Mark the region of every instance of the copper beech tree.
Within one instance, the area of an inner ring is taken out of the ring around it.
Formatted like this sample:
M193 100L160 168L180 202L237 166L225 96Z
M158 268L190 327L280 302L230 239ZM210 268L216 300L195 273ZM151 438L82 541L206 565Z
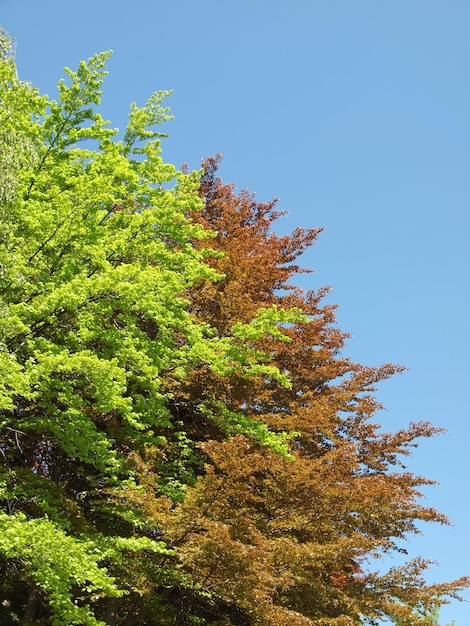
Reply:
M208 261L224 278L216 282L202 281L187 291L194 318L209 323L223 337L239 324L252 320L259 308L300 309L309 320L285 325L286 338L266 335L252 338L251 347L271 357L272 364L288 374L292 386L282 387L265 376L218 376L205 367L195 368L189 378L175 390L174 410L191 440L197 440L207 463L193 485L188 488L183 503L167 511L161 529L176 553L182 570L191 578L193 584L206 595L206 606L201 614L190 594L180 599L188 615L204 614L209 624L254 624L278 626L372 624L384 619L411 625L432 624L437 607L469 584L468 579L437 585L425 584L422 576L429 563L420 558L380 575L372 567L374 559L400 549L400 540L418 531L417 522L426 521L447 524L446 517L434 509L420 504L420 488L433 482L407 471L403 461L421 437L431 437L440 430L425 422L417 423L396 432L384 432L373 417L381 405L373 395L376 384L403 369L391 364L376 368L356 364L342 354L347 336L335 327L334 306L321 304L326 290L305 292L295 287L292 278L301 270L296 260L316 240L318 230L297 229L287 236L276 235L271 226L279 216L274 202L259 203L247 190L237 194L233 185L224 185L216 175L220 157L205 160L201 188L205 207L192 218L218 235L209 244L223 254ZM291 433L288 454L281 454L240 432L242 424L249 421L265 424L271 431ZM213 417L221 405L233 416L218 432Z

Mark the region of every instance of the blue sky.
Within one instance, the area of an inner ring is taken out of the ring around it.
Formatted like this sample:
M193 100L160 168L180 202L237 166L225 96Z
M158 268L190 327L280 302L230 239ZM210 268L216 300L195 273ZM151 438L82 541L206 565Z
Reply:
M114 49L104 90L103 114L122 129L132 100L142 105L155 89L175 90L168 102L176 119L168 124L164 152L167 161L198 168L201 158L221 152L225 156L221 170L224 180L256 192L260 201L279 196L279 208L290 212L277 226L281 233L297 226L325 228L316 247L302 258L305 266L315 269L315 275L304 275L299 283L306 287L333 286L330 301L338 303L338 325L353 335L346 352L357 361L372 366L391 361L409 366L409 371L381 385L378 396L388 409L378 417L386 429L396 429L413 420L427 419L450 430L447 434L423 443L408 464L416 472L439 481L441 486L426 490L428 502L450 515L455 527L425 527L423 536L410 538L409 555L421 554L440 562L430 570L429 580L446 581L470 573L470 542L468 538L469 418L467 361L470 351L468 325L470 252L468 243L470 186L468 172L470 161L470 3L463 0L183 0L163 3L158 0L81 0L80 4L53 0L0 0L0 24L16 38L19 75L53 97L64 66L76 67L78 61L102 50ZM442 611L442 623L455 619L458 626L470 624L470 604L453 603Z

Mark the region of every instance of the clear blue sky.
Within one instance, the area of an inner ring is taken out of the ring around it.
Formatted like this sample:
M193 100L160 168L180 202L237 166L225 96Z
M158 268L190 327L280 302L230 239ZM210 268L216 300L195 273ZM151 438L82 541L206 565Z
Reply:
M426 527L423 535L408 542L409 555L419 554L438 560L428 580L448 580L470 573L470 549L468 516L470 440L468 362L470 351L468 324L469 298L470 32L470 2L464 0L225 0L121 1L0 0L0 24L16 38L19 74L53 97L64 65L75 68L79 60L101 50L113 49L103 103L103 114L122 128L131 100L142 105L155 89L174 89L169 102L176 119L166 127L165 159L178 165L184 161L197 169L201 158L223 152L222 178L256 192L260 201L280 196L280 208L290 212L279 224L280 231L300 226L325 228L317 246L304 257L304 264L317 272L302 278L304 287L334 286L330 300L339 304L338 323L353 335L346 352L359 362L371 365L392 361L409 366L409 372L381 385L378 396L389 409L379 415L385 429L397 429L412 420L427 419L450 430L448 434L422 444L409 464L414 471L439 481L441 486L426 490L428 502L450 515L454 528ZM470 625L470 604L454 603L442 612L443 623L455 618L458 626Z

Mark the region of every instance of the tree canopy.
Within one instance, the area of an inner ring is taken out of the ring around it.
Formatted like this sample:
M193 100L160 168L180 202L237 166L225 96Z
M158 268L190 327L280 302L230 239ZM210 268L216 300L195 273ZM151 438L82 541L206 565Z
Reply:
M398 549L401 538L418 531L419 520L448 523L444 515L419 503L419 488L432 482L407 471L402 461L421 437L430 437L440 430L425 422L387 434L372 419L381 405L374 396L375 384L402 369L391 364L376 368L355 364L343 354L347 336L335 326L334 306L322 304L327 290L304 292L292 281L301 270L297 259L315 240L319 231L300 229L281 237L271 228L279 215L273 202L261 203L247 191L240 193L217 178L218 157L206 159L200 172L180 169L163 161L160 126L169 118L165 92L154 93L143 108L132 103L127 127L121 135L98 112L108 52L95 55L58 83L58 100L51 100L17 77L10 36L0 35L0 576L2 624L100 625L129 626L140 624L339 625L369 623L388 617L409 626L432 623L430 616L448 596L455 597L469 580L428 586L421 577L428 563L421 558L381 575L372 570L373 559Z

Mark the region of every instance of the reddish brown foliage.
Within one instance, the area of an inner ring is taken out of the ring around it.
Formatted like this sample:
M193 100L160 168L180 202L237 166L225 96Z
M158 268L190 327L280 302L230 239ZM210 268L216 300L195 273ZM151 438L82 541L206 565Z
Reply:
M135 558L131 569L116 572L121 580L128 580L129 595L119 600L117 624L205 624L212 626L351 626L387 617L409 626L431 623L416 613L416 609L436 606L470 583L465 579L442 585L426 585L421 576L428 563L419 559L383 575L370 571L374 557L396 551L403 537L416 532L418 521L448 522L438 511L420 504L420 488L433 482L406 471L403 461L420 437L430 437L440 430L425 422L394 432L385 432L373 419L380 405L374 395L376 384L403 369L391 364L376 368L355 364L343 354L347 335L335 327L334 307L322 303L327 290L304 292L291 282L300 269L297 258L314 243L319 230L297 229L292 235L278 236L271 229L279 215L273 202L259 204L249 191L237 195L234 188L216 178L218 158L205 161L201 192L206 206L192 218L218 234L192 245L215 248L224 255L207 259L224 277L216 283L201 283L186 294L194 316L213 327L220 337L230 336L235 323L251 321L260 307L300 308L310 321L285 325L283 331L291 340L288 344L271 335L252 342L252 347L272 356L272 363L291 378L291 389L263 376L219 376L202 365L196 366L184 382L169 375L166 383L173 394L173 427L162 433L167 440L129 454L129 463L141 487L125 495L148 521L149 530L168 543L175 555L151 559ZM283 456L253 439L226 431L199 407L217 402L251 420L258 420L275 432L297 433L290 440L290 457ZM185 498L170 497L172 483L186 483ZM145 329L157 335L159 329Z
M232 185L223 185L216 175L219 158L205 160L201 191L206 207L193 218L218 234L216 238L194 244L214 247L225 255L209 261L225 278L219 282L200 284L188 294L195 317L214 326L221 336L230 334L233 323L250 321L261 306L298 307L308 315L311 323L293 324L284 329L290 344L268 336L257 342L256 347L271 355L275 365L289 376L293 386L289 390L264 378L218 377L203 368L196 369L186 387L177 391L178 400L188 413L202 400L215 398L278 431L297 432L291 443L291 460L239 435L227 439L199 428L197 415L187 420L188 432L200 442L207 461L205 472L189 490L185 502L164 516L162 523L175 548L184 571L210 596L217 612L227 624L355 624L361 619L387 617L406 619L409 624L425 623L413 612L415 606L439 604L443 595L469 583L465 580L442 586L426 586L420 579L424 561L382 576L367 572L366 559L396 549L396 544L409 533L415 533L418 520L446 523L445 516L419 503L419 488L433 482L405 471L402 461L419 438L432 436L439 430L427 423L412 424L408 429L386 434L371 420L380 406L374 395L376 384L403 369L390 364L375 369L353 363L341 353L347 336L335 327L334 306L321 304L327 290L305 293L290 282L301 270L296 260L316 240L319 230L297 229L289 236L277 236L270 228L279 215L274 202L260 203L247 191L237 195Z

